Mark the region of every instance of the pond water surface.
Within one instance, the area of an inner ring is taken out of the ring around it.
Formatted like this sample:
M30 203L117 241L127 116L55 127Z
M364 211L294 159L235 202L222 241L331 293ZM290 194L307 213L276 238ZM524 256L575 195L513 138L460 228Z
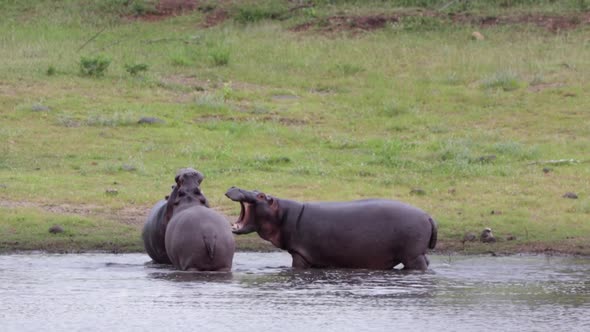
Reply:
M236 253L233 271L229 273L176 272L167 267L145 264L150 259L144 254L106 254L58 255L44 254L0 255L0 331L299 331L481 331L590 331L590 258L535 256L486 257L480 256L431 256L431 269L425 273L407 273L398 271L338 270L313 270L295 271L290 268L290 256L285 253Z

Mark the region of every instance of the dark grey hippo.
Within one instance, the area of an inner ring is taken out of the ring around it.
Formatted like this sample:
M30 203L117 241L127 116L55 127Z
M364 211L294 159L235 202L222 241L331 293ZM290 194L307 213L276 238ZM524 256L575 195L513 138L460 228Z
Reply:
M144 244L145 250L155 263L164 264L171 264L165 249L165 238L166 226L174 212L174 206L170 206L169 217L166 216L168 197L158 202L154 205L149 214L144 225L142 233L142 237ZM198 197L199 205L209 206L206 198L202 193L200 189L200 185L204 178L203 174L198 171L191 168L183 168L178 171L175 177L175 182L181 177L185 178L185 185L192 187L194 191L198 190ZM171 187L174 191L175 186Z
M322 268L327 267L350 268L390 269L402 262L405 269L426 270L429 263L425 252L435 247L437 239L437 226L433 218L420 209L401 202L381 199L373 199L344 202L301 203L269 196L257 191L249 191L233 187L225 193L228 198L241 203L241 213L232 230L236 234L245 234L254 232L277 247L288 251L293 258L292 266L298 268Z
M189 176L179 176L177 180L177 184L168 199L165 220L169 220L165 233L165 244L166 252L171 262L177 269L184 270L213 271L227 271L231 270L235 246L235 242L229 222L220 214L204 205L200 200L201 194L199 190L195 189L195 184L186 182L193 179Z

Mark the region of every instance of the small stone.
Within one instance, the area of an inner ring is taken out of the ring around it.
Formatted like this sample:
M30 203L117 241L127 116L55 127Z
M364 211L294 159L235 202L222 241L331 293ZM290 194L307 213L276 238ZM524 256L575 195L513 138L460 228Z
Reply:
M469 232L464 235L463 242L473 242L477 240L477 237L475 233Z
M421 196L426 195L426 191L420 188L413 188L410 192L410 194L415 195Z
M492 232L491 228L485 228L482 232L480 236L480 241L484 243L492 243L496 242L496 240L492 233Z
M118 190L116 189L106 189L105 193L110 196L113 196L118 195Z
M547 167L545 167L541 170L546 174L552 171L552 169Z
M476 31L474 31L471 35L472 39L475 40L481 41L485 40L485 37L480 32Z
M63 233L64 231L63 227L59 225L54 225L49 228L49 233L55 234L59 233Z
M121 167L122 170L127 171L135 171L138 169L134 166L129 164L123 164Z
M576 194L572 192L567 192L561 197L565 198L574 199L578 199L578 198L577 194Z
M454 188L450 188L449 190L448 188L448 193L454 195L456 194L456 189Z
M496 210L492 210L490 214L493 215L501 215L502 213L502 211Z
M40 104L35 104L31 106L31 111L36 112L46 112L50 111L50 108L47 106Z
M143 117L138 120L138 124L152 124L161 123L165 123L165 121L161 119L154 117Z
M513 241L517 239L515 236L511 235L507 236L506 240L509 241Z

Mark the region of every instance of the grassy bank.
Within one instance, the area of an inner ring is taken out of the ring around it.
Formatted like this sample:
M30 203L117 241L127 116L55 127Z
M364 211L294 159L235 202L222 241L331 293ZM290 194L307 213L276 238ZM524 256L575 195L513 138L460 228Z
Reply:
M0 249L111 250L116 251L141 250L139 232L151 205L168 193L177 168L192 166L207 175L202 188L213 206L233 220L239 208L222 195L232 185L265 191L276 196L306 201L383 197L406 201L431 213L439 221L441 250L494 251L558 251L590 254L590 133L590 61L590 44L583 1L538 2L534 6L525 1L459 1L441 10L449 1L400 1L361 3L350 1L315 1L316 5L290 10L289 2L225 2L164 15L150 1L41 1L28 4L15 0L0 3L0 137ZM556 29L513 19L516 23L479 26L476 20L451 21L450 14L471 17L493 15L507 22L516 15L558 16L577 24ZM466 232L479 233L485 227L491 227L499 242L493 246L461 242ZM372 18L382 15L386 23L373 27L351 17ZM242 249L260 245L255 238L238 239ZM46 230L53 224L64 225L65 233L49 234ZM141 117L154 117L162 121L152 124L137 123ZM485 40L472 40L475 29L485 35ZM579 199L563 198L565 192L575 192ZM104 72L92 65L109 63Z

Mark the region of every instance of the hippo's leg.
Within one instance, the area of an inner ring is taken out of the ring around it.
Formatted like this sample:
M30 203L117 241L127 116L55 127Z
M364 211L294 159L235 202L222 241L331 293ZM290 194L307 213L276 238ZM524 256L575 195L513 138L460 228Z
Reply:
M429 263L429 261L425 255L420 255L415 257L408 260L405 260L402 262L404 266L404 270L419 270L423 271L427 270Z
M291 253L292 257L292 266L293 268L302 269L306 269L311 267L311 266L300 254L296 253Z

